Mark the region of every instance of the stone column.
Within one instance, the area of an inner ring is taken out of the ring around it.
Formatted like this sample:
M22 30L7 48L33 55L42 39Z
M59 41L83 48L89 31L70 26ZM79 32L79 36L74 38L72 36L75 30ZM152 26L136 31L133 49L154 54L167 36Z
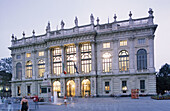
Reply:
M80 91L80 84L81 86L80 82L80 78L78 77L76 78L75 79L75 86L76 84L75 89L75 96L81 96L81 91L80 93L81 89Z
M96 72L96 64L97 66L96 61L96 56L95 43L94 41L91 41L91 48L92 46L91 50L92 48L91 54L92 52L92 69L91 74L94 74L95 76Z
M116 38L114 39L113 40L113 63L112 67L113 71L114 74L118 74L119 70L119 62L118 57L119 59L118 54L118 39Z
M12 96L12 97L16 97L17 96L16 92L17 94L16 90L15 83L11 83Z
M25 54L27 53L24 52L20 55L22 55L22 78L20 79L24 80L25 78L26 70L25 72L26 68L25 65L26 67L26 63L25 59L26 55Z
M147 59L149 62L149 68L150 72L155 72L154 61L154 36L155 35L151 36L147 39L149 39L149 59ZM148 57L147 56L147 58L148 58Z
M64 97L66 93L66 89L65 91L66 87L65 79L63 78L60 79L61 87L61 96L63 96Z
M78 43L75 43L76 47L76 64L78 72L80 72L80 67L81 69L80 64L81 64L80 61L81 61L80 58L81 60L80 55L80 48Z
M64 71L66 69L66 61L65 61L65 47L63 45L61 45L61 50L62 50L62 74L64 76ZM65 65L63 66L63 64ZM63 67L65 67L63 68ZM65 68L65 69L64 69Z
M12 58L12 62L13 60L12 64L13 68L12 69L12 81L16 79L16 66L14 60L15 62L15 54L11 54Z
M36 52L38 51L34 50L32 52L33 56L32 58L33 62L32 60L33 67L31 68L33 68L32 71L33 69L32 73L33 71L32 75L32 79L36 79L38 74L37 72L36 74L37 70L36 72L37 67L36 56Z
M129 52L129 69L130 73L134 73L135 71L135 66L134 68L135 61L136 63L134 56L135 58L134 47L134 41L135 37L131 37L127 40L129 40L130 51Z
M97 96L96 87L96 77L91 77L90 81L91 79L90 83L91 81L91 95L93 96Z
M45 71L48 75L49 73L48 67L50 64L49 65L48 60L50 56L49 54L48 56L48 50L51 50L47 47L44 51L45 55ZM50 76L50 75L49 74L49 76Z
M46 52L47 54L47 68L46 66L47 70L47 71L49 75L49 77L51 77L53 73L52 71L53 67L51 61L52 54L51 53L51 49L49 47Z

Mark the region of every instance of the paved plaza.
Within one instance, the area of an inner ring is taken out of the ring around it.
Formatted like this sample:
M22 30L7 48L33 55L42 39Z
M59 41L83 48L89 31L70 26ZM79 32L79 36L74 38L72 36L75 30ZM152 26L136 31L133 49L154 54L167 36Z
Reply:
M118 98L110 97L103 97L101 98L77 98L72 101L68 101L70 102L66 105L63 104L63 99L59 99L57 104L58 105L49 103L43 102L45 103L39 103L39 109L35 109L34 106L34 104L30 102L31 106L31 111L170 111L170 100L154 100L149 97L141 97L138 99L132 99L129 97L122 97ZM1 109L2 104L1 106L0 104L0 111L8 111L8 109L2 110ZM15 109L10 111L19 111ZM14 107L18 107L20 106L16 106Z

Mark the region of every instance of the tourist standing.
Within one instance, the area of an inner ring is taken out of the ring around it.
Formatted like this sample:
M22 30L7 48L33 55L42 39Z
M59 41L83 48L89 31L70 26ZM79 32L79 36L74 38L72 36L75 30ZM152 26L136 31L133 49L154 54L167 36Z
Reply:
M29 106L28 103L28 101L24 96L21 101L21 111L27 111Z

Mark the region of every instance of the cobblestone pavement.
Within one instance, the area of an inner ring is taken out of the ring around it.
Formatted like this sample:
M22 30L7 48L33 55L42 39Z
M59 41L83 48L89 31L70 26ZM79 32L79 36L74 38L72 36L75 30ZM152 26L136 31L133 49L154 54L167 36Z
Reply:
M170 111L170 100L154 100L149 97L141 97L138 99L132 99L129 97L122 97L118 98L108 97L102 97L98 98L74 98L73 101L68 101L68 104L64 106L63 99L58 99L58 104L53 104L45 102L39 103L39 108L35 110L35 107L33 102L29 102L30 106L30 110L28 111ZM3 104L0 104L0 111L18 111L19 105L13 105L13 110L8 110L8 108L2 110Z
M117 98L110 97L106 98L82 98L74 99L74 101L69 103L66 107L64 104L59 104L57 105L53 104L39 105L39 109L35 111L170 111L170 100L154 100L149 98L151 97L141 97L138 99L132 99L129 97L123 97Z

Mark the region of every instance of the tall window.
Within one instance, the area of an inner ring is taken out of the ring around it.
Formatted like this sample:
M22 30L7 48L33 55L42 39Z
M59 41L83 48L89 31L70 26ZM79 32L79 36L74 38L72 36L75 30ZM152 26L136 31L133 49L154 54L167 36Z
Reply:
M22 77L22 67L21 63L17 63L16 66L16 79L21 79Z
M74 66L76 59L76 49L75 45L69 45L71 46L67 46L66 49L66 55L67 69L67 73L69 74L73 74L77 71L76 70Z
M27 95L30 96L31 94L31 86L29 84L27 87Z
M17 86L17 96L21 96L21 90L20 86Z
M128 71L129 69L129 55L127 51L126 50L122 50L119 54L119 71Z
M53 73L57 75L60 75L62 72L62 57L61 48L59 47L55 48L54 47L53 54ZM64 56L64 55L63 54L63 56Z
M140 87L141 93L144 93L145 87L145 80L140 80Z
M126 93L127 89L127 81L122 81L122 89L123 93Z
M81 44L81 69L82 73L89 73L91 70L91 66L92 68L91 63L91 44L89 43L84 43L86 44Z
M109 93L110 88L109 83L110 82L105 82L105 92L108 93Z
M127 44L127 40L120 40L120 46L126 46Z
M137 53L137 70L140 70L147 69L147 51L144 49L139 49Z
M38 65L38 71L39 77L44 77L45 67L45 61L41 60L39 60Z
M103 66L103 72L110 72L111 70L112 65L111 58L111 54L107 52L103 54L103 64L102 62Z
M26 64L26 78L32 78L32 71L33 73L32 66L32 62L30 61L29 60Z

